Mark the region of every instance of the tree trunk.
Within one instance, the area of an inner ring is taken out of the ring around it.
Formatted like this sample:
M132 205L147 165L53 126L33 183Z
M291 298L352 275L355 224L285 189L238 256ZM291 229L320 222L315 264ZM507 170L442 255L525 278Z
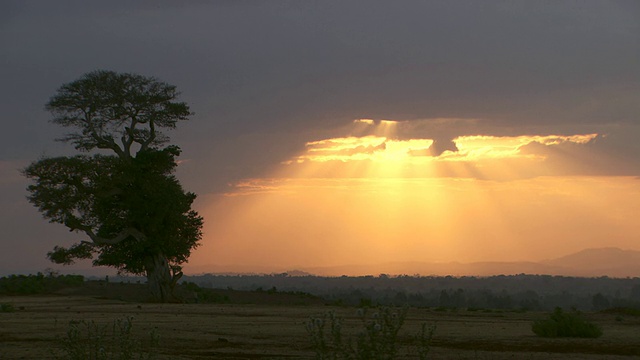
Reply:
M163 254L156 254L146 259L146 270L147 282L151 293L154 299L159 302L170 302L178 300L173 293L173 289L177 281L182 274L171 275L171 269L166 258Z

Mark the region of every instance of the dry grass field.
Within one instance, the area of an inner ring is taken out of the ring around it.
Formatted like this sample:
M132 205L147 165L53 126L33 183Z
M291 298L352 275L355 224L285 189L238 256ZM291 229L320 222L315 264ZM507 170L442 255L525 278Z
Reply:
M357 329L356 308L326 306L321 304L291 305L277 302L254 304L158 304L117 300L84 295L48 295L44 296L0 296L0 304L11 304L14 311L0 312L0 360L27 359L55 359L71 320L93 321L112 325L115 319L133 317L133 336L145 340L153 330L160 336L160 342L157 348L157 359L313 359L314 355L304 324L312 316L332 311L346 320L345 328ZM616 314L586 314L588 319L602 326L605 335L597 339L548 339L536 337L531 330L531 321L545 317L543 313L533 312L467 311L437 311L433 309L410 309L400 336L400 343L409 342L411 334L417 333L422 322L437 325L429 355L429 359L627 359L640 357L640 318Z

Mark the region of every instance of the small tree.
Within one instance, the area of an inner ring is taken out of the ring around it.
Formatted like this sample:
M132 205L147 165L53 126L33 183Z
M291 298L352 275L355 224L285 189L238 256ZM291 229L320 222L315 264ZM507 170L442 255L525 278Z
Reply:
M549 315L549 319L537 320L532 325L532 331L537 335L543 337L568 337L591 338L597 338L601 336L603 332L601 327L582 318L581 314L576 309L569 312L564 312L560 307L556 307L553 313Z
M177 121L186 120L190 112L185 102L176 102L177 93L175 87L152 78L131 74L120 74L109 71L94 71L60 88L45 106L54 116L52 122L76 130L59 140L72 143L81 153L102 150L99 154L68 157L44 158L32 163L24 171L24 175L36 182L27 188L29 201L51 222L63 224L72 231L83 232L89 238L67 248L57 246L47 255L54 263L71 264L76 259L92 259L95 266L111 266L123 273L146 275L152 296L159 301L172 300L172 289L182 275L180 264L186 262L192 249L198 246L203 220L191 207L195 194L184 191L173 173L180 150L175 146L162 147L168 140L160 128L175 128Z

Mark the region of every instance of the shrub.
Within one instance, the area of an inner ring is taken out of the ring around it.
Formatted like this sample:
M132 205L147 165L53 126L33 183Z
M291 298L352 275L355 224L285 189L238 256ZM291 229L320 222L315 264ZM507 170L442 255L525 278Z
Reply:
M196 284L192 282L183 282L182 287L186 290L192 292L192 297L185 299L186 302L205 303L226 303L230 302L230 298L225 295L218 294L212 289L207 288L203 288Z
M543 337L569 337L592 338L600 337L603 333L601 328L596 324L584 320L579 312L575 310L568 312L563 312L562 308L557 307L548 319L535 321L532 326L532 331L537 335Z
M15 307L12 304L8 303L4 303L0 304L0 312L13 312L15 311Z
M316 359L323 360L351 359L364 360L387 360L396 359L400 350L398 339L398 333L404 322L407 312L407 308L399 310L385 307L378 307L371 315L367 314L367 308L359 308L358 315L361 325L355 336L345 339L343 331L344 320L335 316L332 311L318 317L312 318L306 324L306 328L316 355ZM413 350L417 352L419 359L426 359L435 327L422 324L421 332L413 337Z

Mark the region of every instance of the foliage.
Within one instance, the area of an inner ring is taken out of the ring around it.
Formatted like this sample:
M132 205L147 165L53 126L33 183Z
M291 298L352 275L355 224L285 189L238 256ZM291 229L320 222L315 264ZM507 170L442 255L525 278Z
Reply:
M415 339L417 343L417 350L419 359L423 360L427 358L428 352L429 354L432 339L436 328L435 325L429 325L425 323L421 323L421 331L415 335Z
M557 307L550 315L548 319L540 320L535 321L532 326L532 331L537 335L543 337L569 337L592 338L597 338L603 334L601 327L596 324L584 320L579 312L575 310L568 312L564 312L561 308Z
M181 153L177 146L160 147L169 140L159 129L174 129L178 121L186 120L190 112L186 103L174 101L178 94L173 86L148 77L132 74L120 74L108 71L95 71L59 88L46 107L54 115L52 122L74 130L60 141L71 142L78 151L107 150L110 154L79 155L70 157L41 158L24 169L24 175L35 182L28 187L30 201L50 222L62 224L71 230L85 233L90 238L67 247L56 246L48 255L49 259L57 263L70 264L76 259L93 259L94 266L111 266L124 273L146 275L153 295L159 300L168 302L174 285L182 274L181 267L200 240L203 220L191 207L196 195L185 191L173 174L177 164L175 158Z
M0 278L0 294L14 295L37 294L49 293L67 287L74 287L81 286L84 282L84 277L80 275L45 275L40 272L35 275L12 275Z
M175 156L179 152L174 146L161 150L149 150L126 162L114 156L97 155L93 157L81 156L44 159L29 166L24 172L28 177L37 179L37 184L28 186L30 200L52 222L60 223L75 231L86 227L97 228L95 236L106 239L113 238L126 229L134 228L145 236L138 239L131 235L127 240L112 243L88 242L84 241L67 248L57 246L47 256L56 263L71 264L75 258L95 258L94 265L112 266L124 272L136 274L145 274L145 260L159 251L163 253L172 264L180 264L186 261L192 248L198 245L202 220L190 207L196 195L184 192L177 179L170 174L175 166Z
M192 282L183 282L181 285L184 289L192 293L191 297L184 300L189 302L204 303L229 303L231 299L227 296L218 294L212 289L203 288Z
M460 301L457 305L458 309L468 308L486 310L493 309L538 311L542 310L551 311L558 306L566 308L573 306L582 311L593 310L593 294L600 292L610 301L610 307L619 307L640 309L640 278L586 278L539 275L519 275L480 277L448 277L409 275L392 276L385 278L370 276L351 276L329 277L307 275L301 276L261 275L216 275L208 274L190 277L190 280L209 287L214 286L221 288L231 287L242 290L253 290L257 287L270 288L274 286L280 291L293 290L308 292L324 298L329 303L341 306L364 306L381 305L385 306L440 307L452 309L455 304L441 303L443 296L442 290L446 290L449 300L460 292Z
M53 115L52 123L77 129L58 140L72 143L77 150L86 152L97 148L113 150L119 157L131 156L132 144L138 144L141 150L162 145L169 140L158 128L174 129L178 121L186 120L191 113L186 103L174 101L179 94L175 86L167 84L151 77L125 73L121 74L111 71L98 70L84 75L76 81L62 85L45 106Z
M407 307L400 310L386 307L377 307L369 317L367 308L359 308L358 317L361 323L360 328L354 338L345 338L344 326L345 322L342 318L337 317L332 311L318 317L312 318L306 324L306 329L309 335L312 346L316 354L316 359L327 360L347 359L370 360L388 360L398 358L400 347L398 339L398 334L403 324L407 314ZM421 332L414 337L413 345L420 359L426 359L435 327L422 324Z
M130 360L134 359L147 360L154 358L156 348L159 344L159 336L154 330L149 334L150 338L147 344L143 347L143 342L132 335L133 317L114 320L110 332L107 324L99 324L92 320L70 321L65 338L60 339L62 355L58 359L79 360Z

